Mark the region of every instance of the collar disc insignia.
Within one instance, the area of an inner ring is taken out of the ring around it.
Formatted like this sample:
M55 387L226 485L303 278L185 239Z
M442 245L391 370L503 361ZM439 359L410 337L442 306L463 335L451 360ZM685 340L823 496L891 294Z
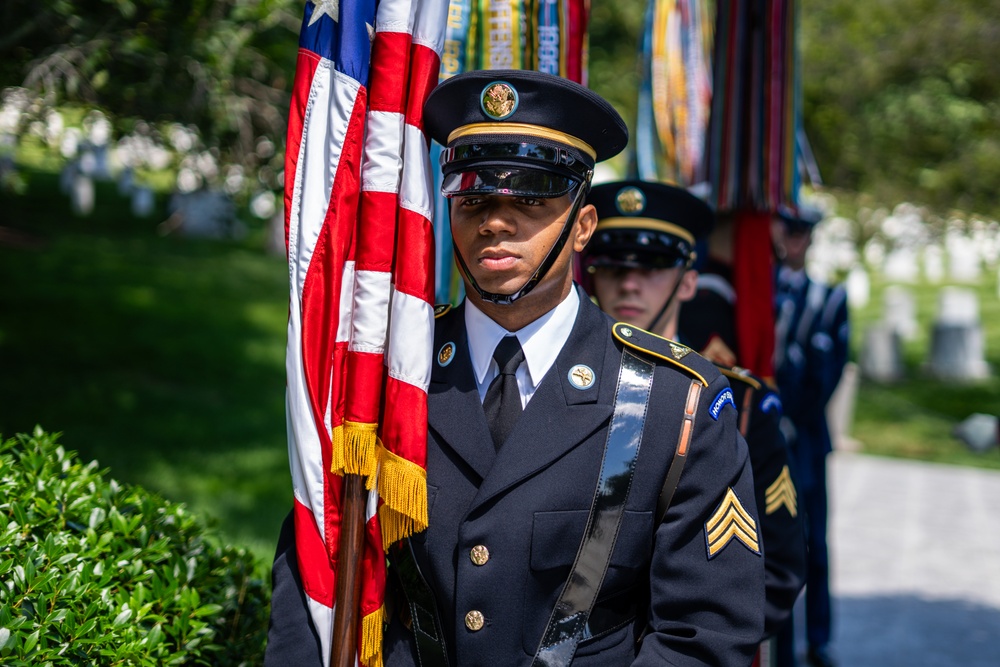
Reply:
M443 367L449 365L454 358L456 349L455 343L451 342L446 342L440 349L437 356L438 364Z
M588 389L594 385L596 377L594 371L588 366L581 364L577 364L571 368L568 374L568 380L573 387L579 390L584 390Z

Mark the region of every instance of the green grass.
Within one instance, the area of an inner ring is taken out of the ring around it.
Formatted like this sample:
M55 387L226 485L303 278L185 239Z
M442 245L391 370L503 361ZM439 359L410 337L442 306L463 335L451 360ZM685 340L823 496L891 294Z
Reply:
M139 484L215 517L226 537L250 547L269 565L280 522L292 503L284 419L284 352L287 317L287 270L283 259L264 254L261 229L242 242L202 241L156 235L156 225L166 217L164 200L149 221L134 220L113 184L98 184L95 213L84 220L71 215L68 200L58 193L56 175L31 171L24 196L0 195L4 224L26 234L28 243L0 245L0 418L0 433L26 432L38 424L51 431L62 431L65 447L78 450L84 460L97 459L116 479Z
M946 383L933 378L925 370L930 348L930 336L942 285L924 283L905 286L914 296L919 327L914 339L904 342L904 359L907 371L905 379L891 384L881 384L863 379L858 394L852 435L861 442L865 453L1000 469L1000 450L995 449L983 454L974 453L950 434L954 425L973 412L1000 414L1000 379L994 374L990 379L967 383ZM984 330L986 358L994 373L1000 373L1000 300L997 295L996 272L986 271L979 285L955 285L977 291ZM881 317L886 283L878 281L873 285L871 302L865 307L852 312L852 346L855 359L862 343L865 327Z

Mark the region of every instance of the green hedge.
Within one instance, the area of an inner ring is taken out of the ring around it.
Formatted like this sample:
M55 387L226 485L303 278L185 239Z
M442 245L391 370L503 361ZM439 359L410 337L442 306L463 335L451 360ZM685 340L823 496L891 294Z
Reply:
M254 576L253 557L244 550L224 545L207 528L204 520L189 513L183 505L168 502L139 487L125 485L106 478L95 462L85 464L57 443L57 437L37 429L33 435L19 435L0 444L0 665L249 665L261 663L267 624L268 591L264 582Z

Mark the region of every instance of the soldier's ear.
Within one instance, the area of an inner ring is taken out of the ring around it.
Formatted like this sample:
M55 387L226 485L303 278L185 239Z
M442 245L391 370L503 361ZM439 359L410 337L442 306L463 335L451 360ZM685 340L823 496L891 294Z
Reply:
M686 270L682 275L677 291L677 298L679 302L686 302L692 300L696 294L697 290L697 286L698 270Z
M573 237L574 243L573 247L575 252L582 252L595 231L598 219L595 207L591 204L587 204L581 208L577 218L576 228Z

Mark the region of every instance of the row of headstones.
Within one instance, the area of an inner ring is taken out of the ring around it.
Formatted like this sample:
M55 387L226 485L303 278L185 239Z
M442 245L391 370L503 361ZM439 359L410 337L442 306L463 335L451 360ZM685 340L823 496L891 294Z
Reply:
M72 211L81 218L93 214L96 199L95 182L116 180L119 195L129 198L131 214L138 218L147 218L155 212L155 196L151 187L135 183L133 169L126 167L120 170L115 180L108 165L107 146L83 146L79 155L64 166L60 178L60 190L69 197ZM237 219L235 203L228 194L219 190L203 188L188 192L177 191L172 194L168 203L169 218L158 227L162 234L178 233L187 237L210 238L240 238L246 233L245 226Z
M930 345L926 366L928 372L939 379L951 381L968 381L989 377L990 370L985 358L984 334L979 315L979 305L976 291L967 288L945 287L939 291L937 312L930 333ZM884 310L882 319L866 328L859 360L862 374L866 377L880 382L890 382L902 379L906 375L902 349L904 340L912 339L918 332L915 301L911 292L900 286L890 286L884 293Z
M130 213L139 218L148 218L155 210L155 198L153 190L148 186L135 183L133 169L126 167L120 171L117 180L113 178L108 162L107 146L88 146L84 145L78 156L65 164L60 175L60 191L69 197L71 208L74 214L80 217L89 217L93 212L96 201L95 182L100 181L106 182L116 180L119 195L130 198Z

